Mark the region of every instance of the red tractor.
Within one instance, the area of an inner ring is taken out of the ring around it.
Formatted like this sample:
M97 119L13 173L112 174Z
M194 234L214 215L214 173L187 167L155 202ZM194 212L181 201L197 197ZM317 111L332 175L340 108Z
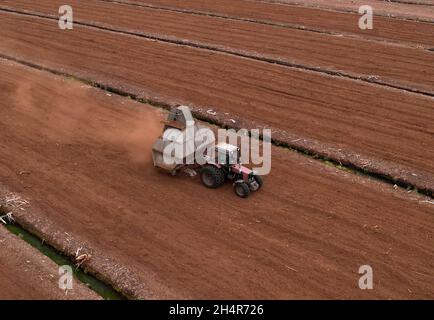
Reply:
M262 178L253 171L240 163L240 149L236 146L225 143L218 144L215 148L215 159L210 158L206 155L202 156L205 160L203 165L196 164L186 164L186 159L196 154L196 146L193 138L189 137L185 134L187 123L194 128L195 132L204 127L197 124L194 120L188 107L181 106L174 109L170 112L168 119L165 123L163 134L155 141L152 151L154 166L175 175L180 171L188 172L195 175L199 170L201 180L204 185L209 188L217 188L223 185L227 181L233 181L235 193L240 197L245 198L262 187L263 183ZM164 151L167 146L174 143L178 143L181 149L186 151L178 161L167 163L164 159ZM179 143L175 138L171 140L164 137L164 133L170 130L174 130L183 136ZM191 146L193 144L193 148L188 148L187 145Z
M223 185L227 181L233 181L235 193L240 197L245 198L249 196L251 192L254 192L258 190L262 187L263 183L262 177L256 174L250 169L239 163L240 155L240 151L238 147L230 144L223 143L216 145L216 159L215 163L209 163L203 166L200 170L200 175L202 183L209 188L217 188Z

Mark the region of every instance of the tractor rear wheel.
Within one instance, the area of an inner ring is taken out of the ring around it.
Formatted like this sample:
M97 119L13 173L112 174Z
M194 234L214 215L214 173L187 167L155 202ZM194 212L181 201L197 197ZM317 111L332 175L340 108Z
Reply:
M201 180L204 185L209 188L217 188L223 185L225 181L225 174L223 170L223 169L217 167L212 165L207 165L202 168L201 173Z
M236 195L242 198L247 198L250 194L250 189L248 185L246 183L242 182L237 182L236 184L235 182L234 188Z

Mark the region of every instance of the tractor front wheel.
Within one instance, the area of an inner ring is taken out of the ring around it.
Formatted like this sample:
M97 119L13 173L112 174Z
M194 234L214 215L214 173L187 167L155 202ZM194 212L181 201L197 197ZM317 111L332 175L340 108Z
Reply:
M225 174L223 170L223 169L217 167L212 165L207 165L202 168L201 173L201 180L204 185L209 188L217 188L223 185L225 181Z
M234 188L236 195L242 198L247 198L250 194L250 189L248 185L246 183L242 182L237 182L236 184L235 182Z
M257 182L259 186L258 191L263 185L263 180L261 176L257 175L255 175L254 178L256 182Z

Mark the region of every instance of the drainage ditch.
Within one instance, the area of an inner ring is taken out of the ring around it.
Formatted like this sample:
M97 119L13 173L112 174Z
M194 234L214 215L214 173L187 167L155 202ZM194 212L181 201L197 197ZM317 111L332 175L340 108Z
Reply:
M33 234L29 232L16 223L12 223L6 224L0 223L9 231L30 245L59 266L67 265L72 266L76 265L72 261L63 254ZM126 300L127 298L110 286L80 268L73 267L74 278L79 281L102 297L104 300ZM6 213L0 206L0 216L6 215Z

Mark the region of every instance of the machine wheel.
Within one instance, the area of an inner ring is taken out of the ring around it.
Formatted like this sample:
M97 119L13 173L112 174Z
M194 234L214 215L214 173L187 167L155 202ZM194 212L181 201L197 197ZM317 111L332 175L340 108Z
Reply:
M209 188L217 188L223 185L225 181L225 174L223 170L222 169L212 165L207 165L202 168L201 173L201 180L204 185Z
M250 191L249 187L246 183L242 182L237 182L236 184L235 182L234 188L236 195L242 198L246 198L250 195Z
M259 186L258 191L263 185L263 180L261 176L257 175L255 175L254 178L256 182L257 182Z

